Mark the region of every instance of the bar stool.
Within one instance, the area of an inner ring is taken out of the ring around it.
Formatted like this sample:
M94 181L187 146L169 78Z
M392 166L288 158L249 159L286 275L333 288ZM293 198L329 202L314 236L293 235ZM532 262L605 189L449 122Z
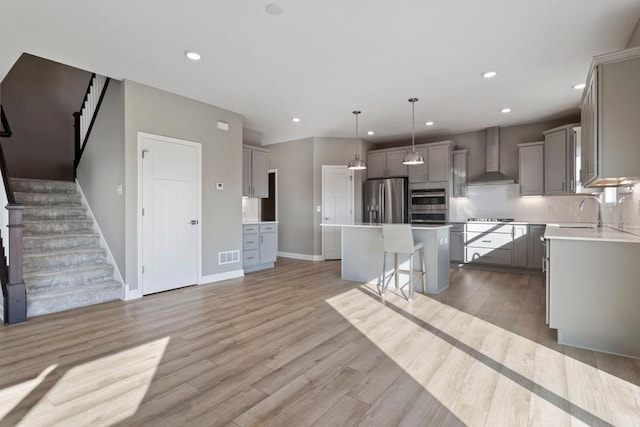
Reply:
M424 257L424 242L414 243L413 236L410 224L382 224L383 243L384 247L382 276L381 274L378 283L378 289L381 295L385 293L392 276L395 278L395 287L399 288L399 281L398 274L401 273L409 274L409 281L400 287L401 289L408 285L407 299L411 301L413 297L413 277L416 273L422 275L422 289L426 294L426 271ZM398 270L398 254L404 254L409 255L409 270ZM387 276L386 273L386 261L388 252L394 254L395 261L393 272ZM420 257L421 271L414 271L414 256L417 252Z

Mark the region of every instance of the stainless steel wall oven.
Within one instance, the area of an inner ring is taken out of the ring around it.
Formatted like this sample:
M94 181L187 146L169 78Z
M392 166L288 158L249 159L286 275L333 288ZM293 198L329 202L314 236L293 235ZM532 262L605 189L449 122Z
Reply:
M411 206L410 210L411 216L411 223L418 224L445 224L448 220L448 203L447 192L445 188L437 189L411 189Z

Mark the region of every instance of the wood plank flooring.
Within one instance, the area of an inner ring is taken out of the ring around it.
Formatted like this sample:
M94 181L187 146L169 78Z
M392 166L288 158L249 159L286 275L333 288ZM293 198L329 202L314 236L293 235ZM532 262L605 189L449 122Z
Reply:
M386 426L513 426L640 425L640 361L558 345L544 321L544 289L542 276L477 270L451 269L451 286L438 296L417 295L409 303L392 287L383 301L371 286L340 280L340 262L313 262L279 259L276 268L222 283L179 289L128 302L119 301L32 319L25 324L0 328L0 426L101 426L340 426L363 425Z

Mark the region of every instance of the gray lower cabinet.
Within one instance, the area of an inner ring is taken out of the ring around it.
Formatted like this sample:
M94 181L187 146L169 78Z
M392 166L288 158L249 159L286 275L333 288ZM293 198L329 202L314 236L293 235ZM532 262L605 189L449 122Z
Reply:
M512 261L512 265L515 267L528 268L528 259L527 255L528 249L528 225L513 225L513 240Z
M460 263L464 262L464 233L465 223L456 223L451 226L450 232L450 259L452 262L456 262Z
M545 255L544 243L542 239L544 235L545 229L545 225L529 225L528 242L528 255L527 268L541 270L543 265L543 259Z
M246 272L254 271L269 268L273 268L276 260L277 250L277 223L262 223L260 224L249 224L243 225L243 267Z
M505 266L512 266L513 231L513 226L501 224L489 224L467 223L465 237L465 262Z

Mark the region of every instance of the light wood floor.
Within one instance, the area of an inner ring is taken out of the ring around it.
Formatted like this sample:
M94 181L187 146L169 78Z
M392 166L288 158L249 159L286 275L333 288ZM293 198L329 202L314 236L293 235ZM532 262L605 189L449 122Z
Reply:
M310 262L280 259L276 268L219 284L185 288L125 303L120 301L28 320L27 324L0 328L0 425L53 425L254 426L347 426L351 425L406 426L509 426L640 425L640 361L561 346L544 323L542 276L451 269L451 287L436 297L417 294L409 304L392 287L384 302L371 287L340 280L340 262Z

